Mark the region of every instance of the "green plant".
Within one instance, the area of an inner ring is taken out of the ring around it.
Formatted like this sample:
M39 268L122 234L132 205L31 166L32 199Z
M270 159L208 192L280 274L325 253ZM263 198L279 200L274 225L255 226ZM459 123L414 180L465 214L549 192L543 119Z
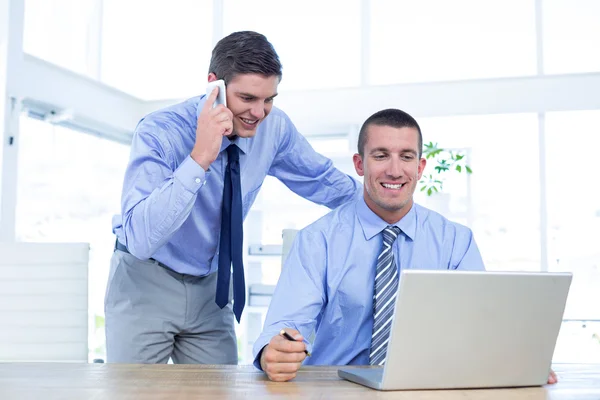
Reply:
M94 342L95 346L91 351L95 357L104 357L106 353L106 347L104 330L105 328L105 317L101 315L95 314L94 317Z
M429 197L434 193L440 192L443 188L443 184L446 178L446 174L452 171L460 173L472 174L472 169L466 164L465 155L462 151L450 150L438 147L438 143L429 142L424 144L423 155L427 160L433 160L434 164L433 168L434 172L429 174L424 174L419 182L421 184L420 191L426 193Z

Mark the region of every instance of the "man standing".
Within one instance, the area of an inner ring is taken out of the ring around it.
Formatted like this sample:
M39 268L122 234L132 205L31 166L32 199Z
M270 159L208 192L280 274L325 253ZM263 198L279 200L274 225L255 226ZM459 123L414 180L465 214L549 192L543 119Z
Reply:
M280 61L273 47L264 36L254 32L236 32L220 40L213 50L208 77L209 82L222 78L226 83L226 105L213 106L218 93L217 88L207 97L197 97L150 114L140 121L133 136L130 161L125 174L122 197L122 215L113 217L113 231L117 237L105 299L107 361L129 363L166 363L170 357L176 363L237 364L237 352L233 316L240 320L245 301L245 287L242 260L242 223L259 190L266 175L275 176L296 193L314 202L334 208L353 198L361 184L334 168L331 161L315 152L282 111L272 106L282 74Z

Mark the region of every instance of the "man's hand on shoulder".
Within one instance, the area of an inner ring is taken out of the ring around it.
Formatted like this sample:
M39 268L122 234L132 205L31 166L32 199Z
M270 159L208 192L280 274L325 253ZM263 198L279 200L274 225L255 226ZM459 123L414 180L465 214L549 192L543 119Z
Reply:
M555 384L559 381L558 380L556 373L552 370L551 369L549 375L547 384Z
M280 335L274 336L269 343L263 348L260 359L260 364L262 369L272 381L282 382L291 380L296 377L296 373L300 368L302 362L306 357L305 351L306 347L302 336L297 330L285 328L286 332L296 339L295 342L286 339Z

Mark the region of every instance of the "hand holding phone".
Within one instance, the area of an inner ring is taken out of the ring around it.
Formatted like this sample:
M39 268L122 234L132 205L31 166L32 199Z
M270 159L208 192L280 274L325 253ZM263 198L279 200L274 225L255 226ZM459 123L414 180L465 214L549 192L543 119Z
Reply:
M219 89L217 97L213 105L213 108L217 107L220 103L227 107L226 100L226 90L224 80L217 80L208 83L207 88L206 94L208 98L214 89L216 87L220 88Z
M190 155L204 170L208 170L209 166L218 157L223 137L232 134L233 128L233 117L232 113L225 105L225 87L224 83L221 79L220 81L210 82L208 86L206 99L198 118L196 132L196 140ZM220 89L214 91L215 86Z

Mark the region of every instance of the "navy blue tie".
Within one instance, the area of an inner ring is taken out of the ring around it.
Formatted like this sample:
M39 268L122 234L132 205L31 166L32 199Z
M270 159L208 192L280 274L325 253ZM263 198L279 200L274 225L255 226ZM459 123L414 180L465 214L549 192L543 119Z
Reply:
M217 286L216 295L216 304L221 308L225 307L228 302L231 272L231 268L233 264L233 312L239 323L245 302L245 284L242 253L243 237L242 204L240 175L239 148L234 143L227 148L228 162L225 173L222 212Z

